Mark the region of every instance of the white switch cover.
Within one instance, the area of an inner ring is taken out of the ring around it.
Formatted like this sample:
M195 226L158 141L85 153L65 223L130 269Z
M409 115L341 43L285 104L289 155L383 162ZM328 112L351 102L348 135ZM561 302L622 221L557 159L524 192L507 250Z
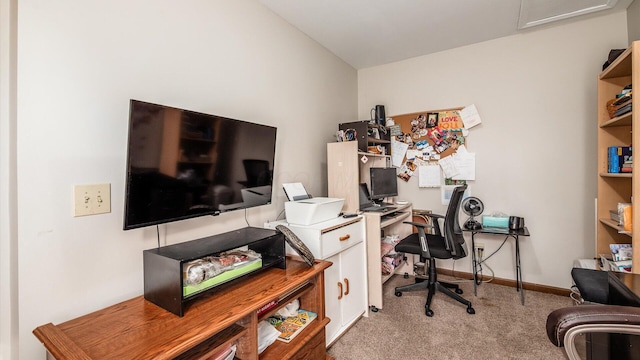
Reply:
M74 217L99 214L111 212L110 199L110 184L77 185L74 186Z

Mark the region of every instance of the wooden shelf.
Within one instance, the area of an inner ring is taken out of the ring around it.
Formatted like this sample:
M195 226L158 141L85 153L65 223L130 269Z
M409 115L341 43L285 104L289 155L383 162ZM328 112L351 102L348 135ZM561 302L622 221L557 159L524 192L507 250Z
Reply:
M408 211L406 211L392 218L383 219L380 224L381 228L384 228L393 224L403 221L411 216L411 213Z
M631 173L600 173L599 176L602 177L621 178L629 178L629 179L633 178L633 174Z
M610 127L621 126L630 126L632 123L632 112L628 112L628 113L622 115L614 118L612 118L606 121L600 125L600 128Z
M388 158L390 159L392 157L388 154L384 155L380 154L364 152L359 152L356 154L361 155L367 155L365 156L371 157Z
M33 333L44 344L49 356L58 359L206 359L230 344L237 344L236 357L240 359L259 359L264 360L292 358L326 359L324 328L329 321L324 311L324 270L331 266L330 262L317 260L312 267L288 257L286 269L271 268L254 275L244 281L230 284L219 291L197 300L188 308L183 317L177 316L157 306L140 296L57 325L49 323L36 328ZM283 307L292 298L299 298L301 307L317 313L317 319L289 343L275 342L259 355L257 335L258 318L257 313L262 307L275 299L282 299L273 311Z
M630 47L615 59L600 75L598 79L603 80L627 76L632 73L632 47Z
M624 232L622 227L617 224L619 223L615 221L610 219L604 218L599 219L599 221L603 224L618 231L618 233L626 235L632 238L632 234L631 234Z
M368 142L374 144L390 144L391 142L390 140L376 139L377 138L368 137Z
M383 292L382 285L394 274L413 273L413 256L409 255L406 261L401 262L394 270L392 274L386 275L381 273L381 261L383 255L381 252L381 241L388 235L398 235L400 239L409 235L412 231L411 225L402 223L412 216L412 203L402 205L393 205L397 208L387 213L370 212L365 213L367 232L367 252L368 274L369 304L370 308L375 311L383 308ZM387 215L394 212L399 214L391 218L382 219Z

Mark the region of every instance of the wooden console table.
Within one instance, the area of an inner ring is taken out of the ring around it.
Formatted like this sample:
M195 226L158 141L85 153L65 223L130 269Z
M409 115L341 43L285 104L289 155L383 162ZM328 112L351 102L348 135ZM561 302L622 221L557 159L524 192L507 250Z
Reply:
M325 338L325 326L330 320L325 316L324 295L324 271L332 263L318 260L312 268L287 256L286 269L272 268L248 277L242 281L230 283L190 304L181 318L157 306L140 296L57 325L49 323L36 328L33 333L46 347L48 358L63 359L205 359L212 356L229 344L237 344L236 359L331 359L326 355ZM300 307L317 313L317 318L289 343L277 341L258 355L257 323L295 299L299 299ZM274 300L279 301L277 306L259 315L257 311Z

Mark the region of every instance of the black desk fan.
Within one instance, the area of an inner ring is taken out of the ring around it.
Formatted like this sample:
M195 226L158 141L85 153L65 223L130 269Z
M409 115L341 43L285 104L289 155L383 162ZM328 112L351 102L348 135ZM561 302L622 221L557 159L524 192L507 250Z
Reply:
M475 217L481 214L484 210L484 206L482 202L479 198L475 197L468 197L463 200L462 204L462 208L465 213L469 215L469 219L463 225L466 229L471 230L477 230L482 228L482 225L480 221L475 220Z

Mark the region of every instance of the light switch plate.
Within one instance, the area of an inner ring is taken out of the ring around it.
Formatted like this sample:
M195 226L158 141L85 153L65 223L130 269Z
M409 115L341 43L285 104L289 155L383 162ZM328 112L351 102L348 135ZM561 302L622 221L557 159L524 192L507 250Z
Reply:
M110 198L110 183L105 184L77 185L74 186L74 217L107 213L111 213Z

